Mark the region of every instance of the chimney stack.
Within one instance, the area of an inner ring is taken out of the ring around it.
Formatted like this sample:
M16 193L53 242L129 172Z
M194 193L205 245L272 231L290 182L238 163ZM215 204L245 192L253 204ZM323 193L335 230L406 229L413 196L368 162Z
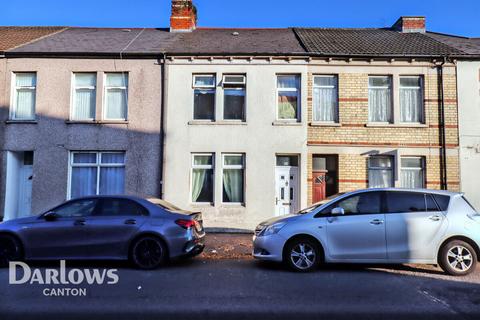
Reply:
M195 30L197 21L197 14L196 7L193 5L192 0L172 0L171 12L170 25L170 32L190 32Z
M424 33L426 32L425 21L425 17L423 16L401 16L395 23L392 27L393 30L398 31L404 33L411 33L413 32Z

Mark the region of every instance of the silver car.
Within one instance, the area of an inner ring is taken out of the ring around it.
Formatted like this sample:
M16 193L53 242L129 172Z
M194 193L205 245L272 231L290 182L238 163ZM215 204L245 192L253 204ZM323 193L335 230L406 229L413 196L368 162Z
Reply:
M9 261L24 260L42 260L73 259L77 260L96 259L130 260L137 268L150 269L158 267L167 259L200 254L203 250L205 233L203 229L201 213L184 211L161 199L144 199L132 196L92 196L68 201L40 215L11 220L0 223L0 266L7 266Z
M361 190L344 194L327 203L316 204L295 214L274 218L259 224L255 231L253 256L258 259L284 262L296 271L312 271L322 262L341 263L404 263L439 264L446 273L453 275L465 275L475 270L477 259L480 255L480 216L461 193L419 189L402 189L386 188Z

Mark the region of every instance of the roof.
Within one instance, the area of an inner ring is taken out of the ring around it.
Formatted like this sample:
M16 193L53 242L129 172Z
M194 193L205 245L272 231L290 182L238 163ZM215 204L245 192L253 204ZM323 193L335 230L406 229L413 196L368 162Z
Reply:
M60 31L64 29L64 27L0 27L0 52L15 48L19 46L41 38L55 33Z
M436 40L458 49L468 54L475 55L480 55L480 38L470 38L452 35L438 33L432 32L427 32L428 36Z
M372 29L304 28L294 28L296 33L308 52L322 55L369 56L428 56L461 55L465 53L458 49L436 40L422 33L401 33L388 28Z

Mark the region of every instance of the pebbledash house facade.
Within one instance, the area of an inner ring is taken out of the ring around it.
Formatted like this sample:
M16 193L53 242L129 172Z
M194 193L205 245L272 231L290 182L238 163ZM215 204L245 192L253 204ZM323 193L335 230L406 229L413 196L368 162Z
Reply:
M6 219L40 212L66 199L95 194L123 193L163 198L180 207L203 212L205 225L212 228L252 229L257 223L270 217L294 212L310 204L342 192L368 187L398 187L461 190L459 136L457 68L459 61L476 58L463 49L440 40L426 30L424 17L402 17L392 27L360 29L305 28L251 29L196 28L196 10L191 1L173 1L170 29L61 28L49 30L42 28L18 28L17 33L46 32L7 46L0 54L0 150L0 210ZM0 43L5 42L6 28L0 28Z

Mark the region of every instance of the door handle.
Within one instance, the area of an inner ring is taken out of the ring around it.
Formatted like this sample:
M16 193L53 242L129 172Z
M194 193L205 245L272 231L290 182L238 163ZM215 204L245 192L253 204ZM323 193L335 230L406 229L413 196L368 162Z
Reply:
M84 226L86 221L83 219L77 219L79 220L75 220L74 225L75 226Z
M379 225L384 223L384 221L379 219L375 219L371 221L370 220L370 224L375 225Z
M437 215L431 215L433 216L429 216L429 219L433 221L440 221L442 219L441 216Z
M134 225L136 224L136 220L132 219L128 219L123 223L130 225Z

